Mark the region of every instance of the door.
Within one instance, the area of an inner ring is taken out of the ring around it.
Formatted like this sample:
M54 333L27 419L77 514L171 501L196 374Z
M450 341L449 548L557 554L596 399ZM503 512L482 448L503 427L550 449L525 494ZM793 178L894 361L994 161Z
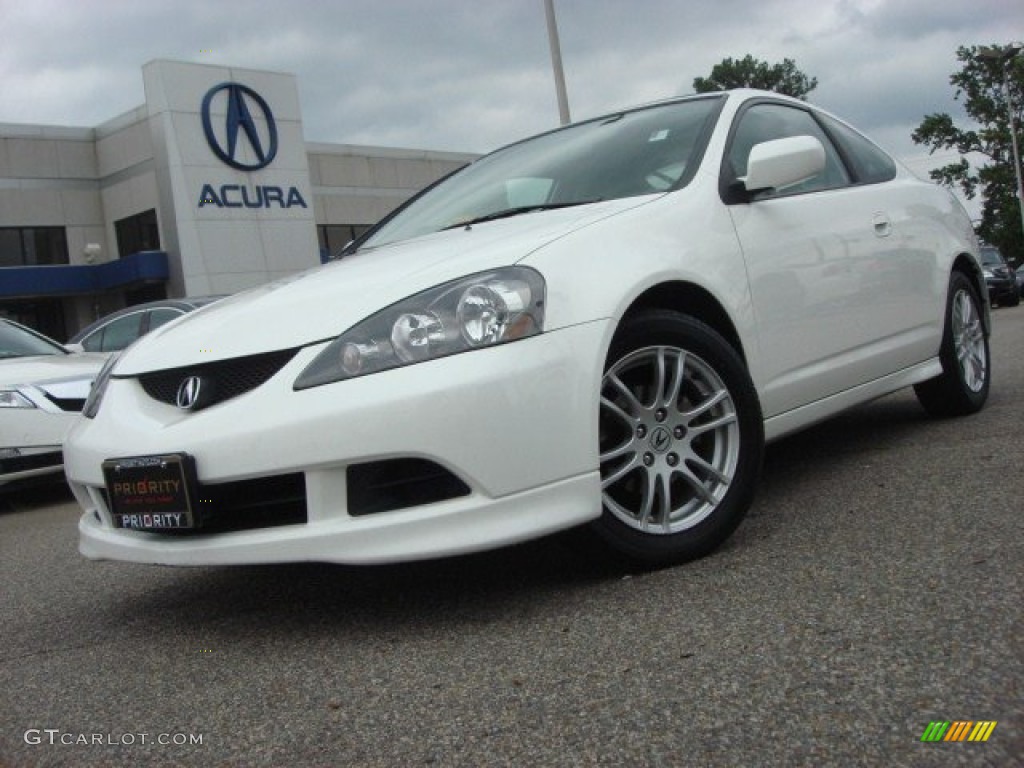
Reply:
M876 184L861 184L831 139L808 109L774 102L755 102L738 115L723 166L723 189L745 174L747 159L754 144L773 139L807 135L818 138L826 149L826 167L820 175L792 187L760 193L746 202L732 202L730 212L746 262L753 306L759 329L760 365L755 373L761 391L764 414L767 418L862 384L910 364L900 341L910 322L888 307L893 292L878 282L892 277L886 264L900 268L902 244Z

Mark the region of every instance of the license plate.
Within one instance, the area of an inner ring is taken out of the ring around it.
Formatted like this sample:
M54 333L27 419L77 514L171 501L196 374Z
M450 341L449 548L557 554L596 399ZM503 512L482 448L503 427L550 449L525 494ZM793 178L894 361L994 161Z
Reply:
M111 459L103 462L102 466L113 520L115 527L157 531L189 529L196 527L197 523L193 500L197 485L194 460L186 454L170 454L164 455Z

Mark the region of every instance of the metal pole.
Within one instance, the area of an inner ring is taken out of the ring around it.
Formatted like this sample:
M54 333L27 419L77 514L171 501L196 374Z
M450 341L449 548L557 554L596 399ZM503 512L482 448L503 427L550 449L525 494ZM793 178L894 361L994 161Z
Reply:
M1021 43L1012 43L1001 48L993 46L978 48L978 54L980 58L997 61L1002 71L1002 81L1008 116L1008 127L1010 132L1015 184L1015 192L1020 210L1022 232L1024 232L1024 181L1022 181L1022 173L1017 138L1015 111L1012 101L1009 72L1011 63L1024 47Z
M1009 77L1009 64L1012 57L1008 57L1003 63L1003 83L1008 112L1012 151L1016 184L1016 193L1020 210L1022 231L1024 234L1024 183L1022 183L1021 166L1016 133L1015 113L1012 101Z
M567 95L558 33L553 4L553 0L545 0L545 5L549 43L554 74L560 119L562 125L568 124L570 119Z

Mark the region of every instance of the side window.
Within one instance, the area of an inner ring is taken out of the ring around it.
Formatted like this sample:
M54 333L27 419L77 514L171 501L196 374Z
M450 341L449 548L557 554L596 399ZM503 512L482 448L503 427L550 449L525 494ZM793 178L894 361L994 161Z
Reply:
M183 315L184 312L171 308L158 308L149 311L149 320L148 331L151 331Z
M141 322L143 315L142 311L116 319L105 326L88 341L93 341L97 336L101 337L98 345L86 345L85 348L91 351L117 351L125 348L139 336Z
M810 114L802 109L776 104L756 104L745 111L739 119L727 156L734 179L746 175L747 163L751 150L756 144L767 141L798 136L812 136L820 140L826 151L826 167L822 173L798 185L785 189L782 195L799 194L849 185L850 180L837 151L829 138Z
M866 138L851 128L840 122L825 115L820 115L822 120L852 165L856 178L856 182L861 184L878 183L892 180L896 175L896 165L888 155Z
M96 352L101 351L101 348L105 326L104 326L82 339L81 343L83 350L90 352Z

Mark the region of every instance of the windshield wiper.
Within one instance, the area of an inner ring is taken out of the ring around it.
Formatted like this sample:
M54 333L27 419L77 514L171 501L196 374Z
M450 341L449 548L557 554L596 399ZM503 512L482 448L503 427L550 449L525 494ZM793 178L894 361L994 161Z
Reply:
M531 212L564 208L599 202L601 198L596 199L561 203L551 203L512 207L496 211L443 227L440 231L462 227L466 227L476 224L510 217Z

